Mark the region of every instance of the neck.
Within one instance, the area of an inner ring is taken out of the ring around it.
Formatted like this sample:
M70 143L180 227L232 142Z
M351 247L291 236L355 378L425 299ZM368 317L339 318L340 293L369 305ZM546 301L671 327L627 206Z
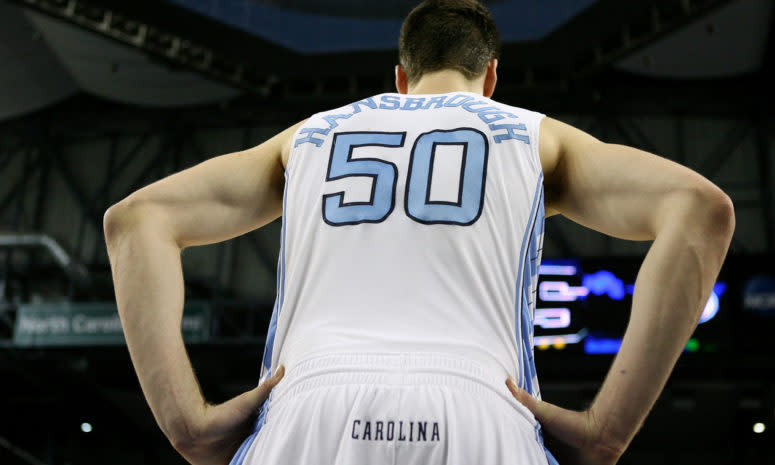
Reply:
M465 91L475 93L482 94L484 83L479 79L469 80L462 74L453 70L441 70L435 72L424 74L419 81L408 87L408 94L438 94L459 91Z

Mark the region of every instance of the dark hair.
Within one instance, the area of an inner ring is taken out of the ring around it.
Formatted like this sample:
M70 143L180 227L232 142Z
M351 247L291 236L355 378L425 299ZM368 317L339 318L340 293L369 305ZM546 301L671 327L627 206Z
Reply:
M404 21L401 29L399 41L399 60L406 73L409 83L414 83L425 73L446 69L454 69L464 74L468 79L472 79L484 73L490 60L500 56L500 40L494 20L488 10L476 0L426 0L413 9Z

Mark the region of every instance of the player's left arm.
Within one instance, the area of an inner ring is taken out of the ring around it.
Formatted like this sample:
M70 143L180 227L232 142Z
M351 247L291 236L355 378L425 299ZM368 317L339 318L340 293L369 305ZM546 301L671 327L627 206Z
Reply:
M711 182L692 170L661 157L630 147L602 142L580 130L547 117L541 124L540 150L545 177L547 213L560 213L576 222L606 234L630 240L654 240L636 278L630 318L621 347L593 404L584 412L573 412L533 398L511 387L519 399L533 411L548 431L578 450L583 455L576 463L615 463L632 439L659 395L690 334L694 329L723 262L734 231L734 210L729 197Z
M208 405L204 399L187 355L181 333L181 323L184 300L183 275L180 256L182 248L225 240L258 228L281 215L284 183L284 167L296 125L254 148L213 158L142 188L108 209L104 218L104 230L119 312L129 352L144 394L159 426L178 451L192 463L227 463L241 439L247 436L250 420L279 378L271 378L261 386L218 406Z

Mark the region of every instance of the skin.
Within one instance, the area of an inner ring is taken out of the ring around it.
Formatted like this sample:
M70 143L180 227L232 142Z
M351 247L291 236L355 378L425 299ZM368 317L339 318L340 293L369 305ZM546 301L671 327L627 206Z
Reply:
M590 135L551 118L542 119L539 146L545 182L547 216L559 213L585 226L619 238L653 241L636 280L630 321L619 352L593 404L585 411L571 411L535 398L505 380L514 397L532 411L547 433L564 446L563 454L574 464L614 464L620 458L655 402L696 324L723 262L734 230L734 212L730 199L707 179L683 166L634 148L603 143ZM187 354L180 331L184 296L180 252L186 247L223 241L260 227L281 215L284 175L292 137L301 122L256 147L212 159L144 187L108 209L103 220L118 307L129 350L141 387L159 426L178 452L192 464L226 464L249 432L255 413L284 373L282 367L262 385L216 406L205 401ZM396 66L396 87L400 93L440 93L465 90L491 97L497 81L497 60L492 60L483 74L471 81L452 69L428 73L410 84L402 67Z

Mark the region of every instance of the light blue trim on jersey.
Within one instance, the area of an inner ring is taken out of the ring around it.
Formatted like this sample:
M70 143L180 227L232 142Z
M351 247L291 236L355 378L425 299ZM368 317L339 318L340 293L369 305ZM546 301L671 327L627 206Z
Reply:
M279 294L275 301L269 326L265 342L265 346L262 361L262 368L260 378L263 378L265 373L269 373L270 371L273 352L274 341L277 327L277 321L279 304ZM278 276L280 276L280 266L278 263Z
M285 186L283 198L283 214L281 232L281 245L278 259L277 278L277 294L267 334L262 362L261 379L271 375L272 361L274 347L274 343L278 319L283 307L284 299L285 265L285 253L286 249L285 242L287 221L285 222L287 205L286 200L289 181L287 170L285 176Z
M533 378L536 374L532 355L533 349L531 344L533 328L533 317L530 311L530 299L532 291L531 285L532 277L537 275L539 263L537 261L538 247L543 229L544 217L543 192L543 174L541 173L538 178L530 215L520 251L517 275L517 286L515 302L515 333L518 355L521 359L519 378L519 385L529 393L534 394Z
M242 465L244 461L248 451L258 433L259 432L254 432L241 444L238 450L228 465Z
M287 211L287 206L286 201L289 182L289 178L287 170L285 172L285 182L283 200L281 238L281 247L279 259L282 267L282 275L278 278L280 281L280 286L279 293L280 299L279 308L281 311L284 301L284 293L285 271L285 254L286 248L285 243L287 222L285 220L287 216L286 209Z
M535 428L536 441L540 444L544 451L546 456L548 465L559 465L559 463L550 451L545 447L541 428L539 424L536 424L534 428Z
M531 284L538 275L540 250L544 228L545 212L543 198L543 185L537 193L537 207L528 241L526 242L527 250L524 259L522 276L521 315L522 320L521 331L521 338L523 345L523 361L522 365L525 382L524 388L532 395L538 395L538 389L534 382L536 378L536 370L534 361L532 340L534 327L533 323L534 319L533 307L530 302L535 300L533 296L535 290Z
M534 290L532 286L533 279L537 279L540 264L538 259L544 231L545 209L544 204L543 174L538 179L530 215L520 250L516 300L515 305L515 334L520 362L519 385L532 395L536 395L538 390L534 382L536 374L532 343L533 327L533 315L530 304L532 295ZM560 465L544 444L540 423L535 423L535 430L536 441L544 450L548 465Z
M281 246L278 259L277 280L277 293L267 334L262 362L260 381L271 375L272 360L278 317L281 311L284 300L285 262L286 212L286 201L289 182L287 169L285 175L285 185L283 199L283 210L281 234ZM254 424L253 432L243 442L228 465L242 465L251 446L266 421L266 415L272 396L270 392L270 395L260 408L258 416Z
M544 446L544 450L547 458L547 461L548 465L559 465L558 461L548 449Z

